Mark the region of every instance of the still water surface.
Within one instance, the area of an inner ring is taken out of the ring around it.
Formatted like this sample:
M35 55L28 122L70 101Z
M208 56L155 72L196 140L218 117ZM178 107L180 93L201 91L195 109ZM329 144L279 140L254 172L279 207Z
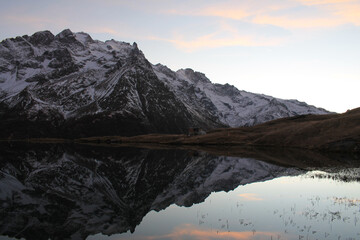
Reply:
M311 178L312 172L306 174L294 177L282 177L267 181L237 187L234 191L213 193L202 203L196 204L189 208L172 205L160 212L151 211L145 217L134 233L118 234L109 237L98 234L87 239L360 239L360 182L341 182L337 180Z
M332 164L332 166L301 167L281 166L245 156L237 157L216 156L202 152L179 150L144 149L53 145L2 146L0 166L0 239L173 239L351 239L360 239L360 176L359 159L341 156L337 157L338 162L342 163L342 158L346 159L346 164ZM285 156L286 160L297 156Z

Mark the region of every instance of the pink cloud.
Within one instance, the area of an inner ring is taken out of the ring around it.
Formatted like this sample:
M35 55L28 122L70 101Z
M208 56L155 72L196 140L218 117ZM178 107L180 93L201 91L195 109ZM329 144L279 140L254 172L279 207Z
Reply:
M149 236L147 237L143 236L136 238L139 239L151 240L164 239L185 239L189 237L193 239L205 240L226 239L243 240L252 239L255 237L263 239L262 238L266 237L266 239L277 236L279 236L282 234L275 232L265 232L249 231L239 232L231 231L227 232L213 231L210 230L197 228L196 226L189 224L185 224L174 229L171 233L163 235L157 236Z
M248 201L262 201L263 199L259 197L258 196L257 194L253 193L242 193L244 194L239 194L237 195L243 198Z
M236 1L225 1L218 4L199 6L196 7L192 10L184 10L180 9L164 10L169 14L185 15L196 16L206 16L219 17L227 19L240 20L257 24L264 24L273 25L286 28L308 28L331 27L337 26L348 23L360 25L360 3L356 0L287 0L280 3L276 1L265 1L253 2L249 1L240 3ZM294 16L291 14L287 14L286 10L305 5L316 11L321 12L321 16L314 14L299 16ZM282 14L277 13L281 10Z
M179 35L173 38L167 38L151 37L150 40L156 40L168 42L174 44L177 48L182 49L188 52L192 52L198 50L210 48L214 48L232 46L248 46L252 47L259 46L271 46L278 45L283 41L280 39L261 39L253 35L239 35L231 37L217 37L216 32L211 34L205 35L195 38L191 40L186 40Z
M289 16L276 16L264 15L260 15L253 18L251 22L258 24L269 24L278 26L286 28L311 28L328 27L332 27L337 26L342 23L345 22L340 19L336 17L330 17L326 18L322 17L312 17L300 18L296 18Z

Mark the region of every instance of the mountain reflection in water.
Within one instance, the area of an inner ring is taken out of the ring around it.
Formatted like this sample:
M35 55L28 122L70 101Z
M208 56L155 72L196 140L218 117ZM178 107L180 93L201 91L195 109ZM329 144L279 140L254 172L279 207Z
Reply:
M341 221L348 233L352 225L347 222L358 224L360 196L348 196L348 192L330 197L326 195L332 188L324 190L324 194L315 192L310 197L312 181L344 180L344 175L349 182L353 193L360 193L357 171L352 175L342 169L331 172L315 172L307 173L299 168L280 166L248 157L253 155L248 152L243 157L217 156L203 152L175 149L144 149L77 145L35 144L1 144L0 177L0 235L14 238L41 239L175 239L296 239L314 236L319 232L329 239L333 236L326 229L313 230L307 222L316 219L331 224L335 221ZM284 223L281 229L273 222L275 220ZM305 197L302 201L296 198L302 191ZM346 209L332 208L333 205L345 206ZM299 178L306 183L306 187L298 182ZM275 200L274 194L282 194L280 198ZM277 203L268 210L269 203ZM261 153L262 159L269 160ZM312 204L308 208L304 202ZM304 160L292 160L297 163Z

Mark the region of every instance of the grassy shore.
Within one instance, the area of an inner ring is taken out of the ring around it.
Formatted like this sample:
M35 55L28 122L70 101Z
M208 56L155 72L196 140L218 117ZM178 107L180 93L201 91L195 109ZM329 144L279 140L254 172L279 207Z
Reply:
M42 138L37 138L10 140L2 140L5 141L24 141L36 143L67 143L69 142L87 144L142 144L182 146L208 146L213 148L234 147L258 147L291 148L317 150L333 152L360 152L360 107L342 114L316 115L305 115L275 120L251 127L247 127L216 129L209 132L207 134L195 136L188 136L184 134L151 134L128 137L118 136L100 136L74 139Z
M193 136L164 134L152 134L129 137L111 136L96 137L76 139L76 142L87 143L115 143L148 144L181 145L221 146L244 146L267 147L294 148L331 151L346 152L360 152L360 108L341 114L319 115L305 115L275 120L262 124L251 127L230 128L218 129L211 131L204 135Z

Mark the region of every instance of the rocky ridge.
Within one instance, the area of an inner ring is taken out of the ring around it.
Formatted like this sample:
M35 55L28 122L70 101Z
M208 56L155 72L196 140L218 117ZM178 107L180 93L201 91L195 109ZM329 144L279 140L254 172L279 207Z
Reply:
M214 84L203 74L189 69L182 69L176 72L160 64L154 65L149 62L135 43L131 44L110 40L105 42L94 40L86 32L74 33L67 29L54 36L50 31L38 32L32 35L6 39L0 43L0 98L1 138L48 137L70 137L68 138L105 135L121 135L125 136L149 133L183 133L193 126L209 129L221 127L249 126L278 118L304 114L326 114L326 110L313 107L295 100L283 100L267 96L240 91L233 86Z

